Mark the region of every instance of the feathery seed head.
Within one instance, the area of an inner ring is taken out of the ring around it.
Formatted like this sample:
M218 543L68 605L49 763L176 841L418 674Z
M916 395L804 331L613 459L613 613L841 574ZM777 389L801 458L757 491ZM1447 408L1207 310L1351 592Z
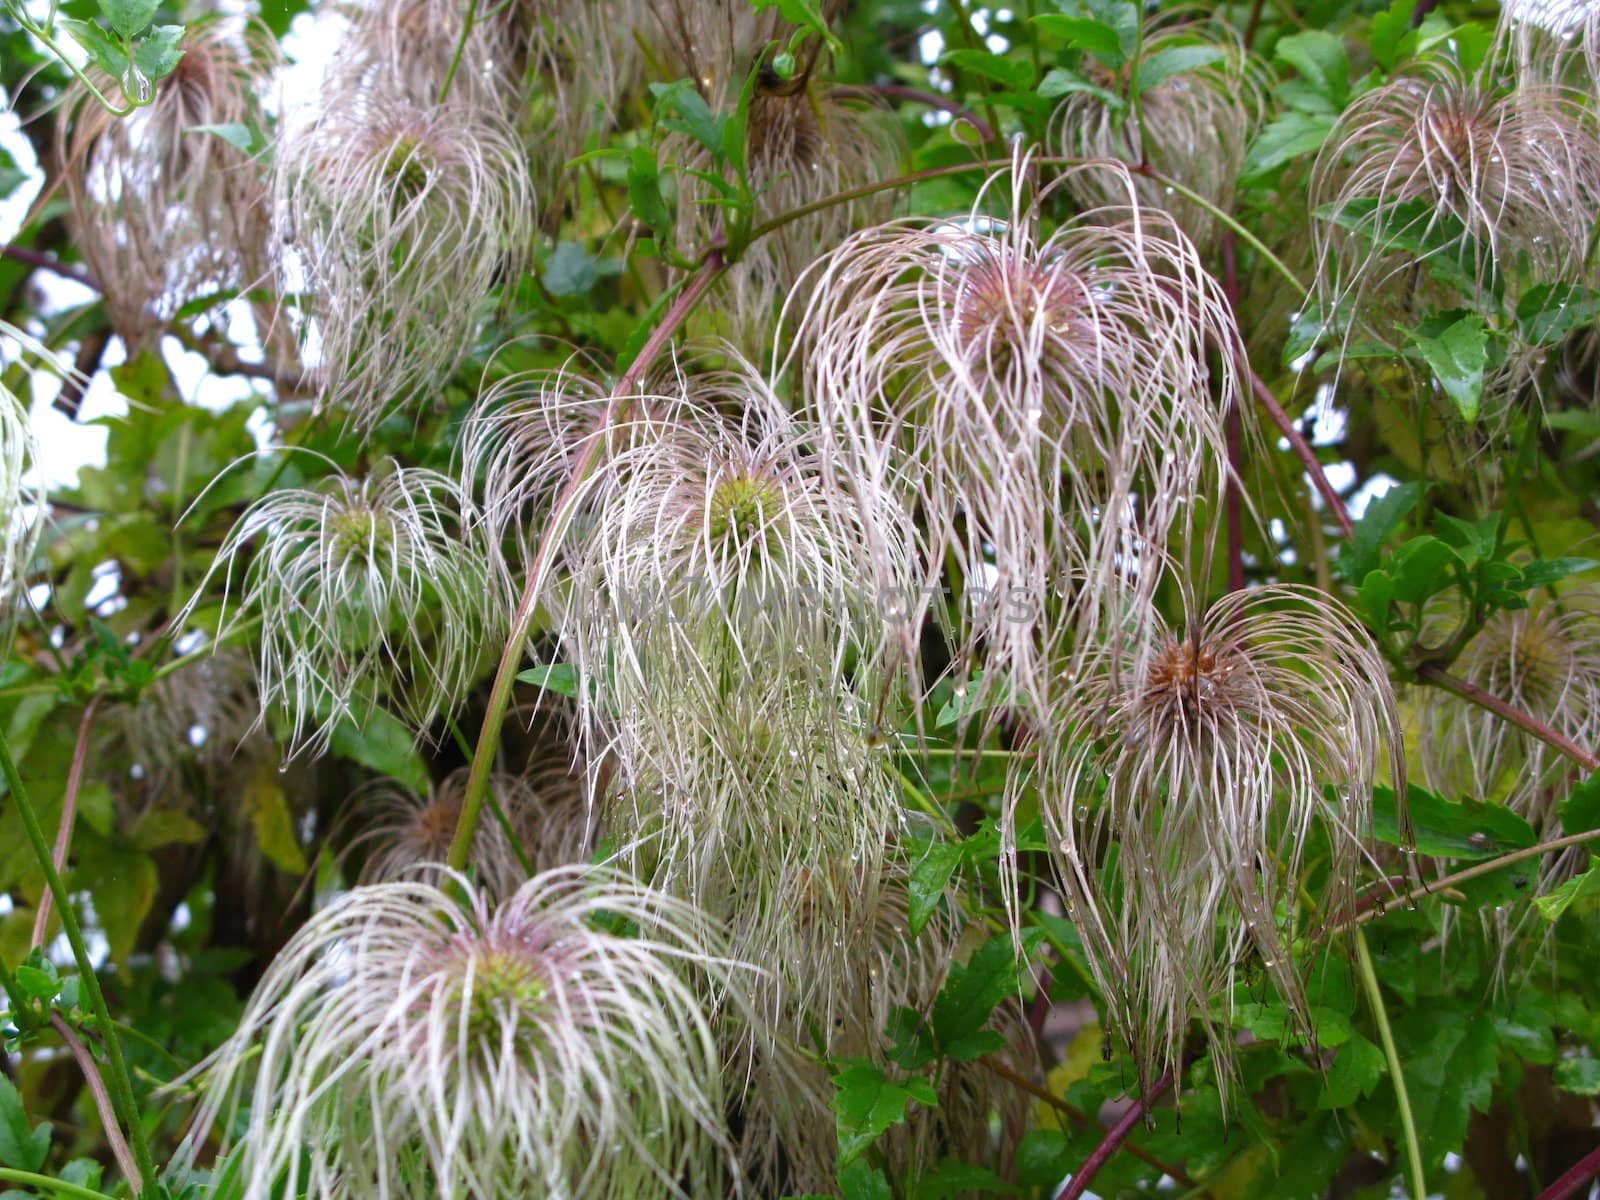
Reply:
M1450 62L1432 61L1361 96L1346 109L1318 157L1310 184L1324 312L1347 306L1368 336L1394 346L1397 321L1417 311L1465 307L1493 315L1505 304L1514 312L1518 295L1529 286L1575 278L1586 260L1591 231L1600 215L1600 148L1574 95L1557 87L1528 84L1504 92L1481 78L1468 78Z
M281 712L287 720L289 752L323 747L336 724L392 703L419 732L466 692L501 616L499 590L490 586L489 551L476 513L447 478L430 471L395 467L390 473L357 481L336 475L319 490L281 489L254 502L230 533L217 557L230 576L251 545L242 609L261 618L258 672L263 711Z
M1081 91L1067 95L1053 116L1050 137L1053 151L1066 156L1115 159L1144 164L1186 186L1216 208L1229 211L1248 147L1264 108L1263 66L1245 50L1235 30L1218 24L1201 27L1189 22L1146 31L1140 55L1147 60L1167 50L1206 48L1216 53L1214 61L1171 76L1141 93L1136 107L1127 103L1112 105L1100 93ZM1159 181L1141 175L1133 181L1140 200L1145 206L1169 211L1179 227L1201 247L1210 246L1216 233L1215 215L1204 205L1174 193ZM1070 176L1069 191L1080 204L1091 207L1120 203L1124 184L1119 172L1089 168ZM1131 66L1117 76L1094 67L1093 83L1126 101L1132 80Z
M460 879L372 885L350 892L305 924L264 976L235 1035L218 1055L194 1141L249 1090L251 1107L243 1138L244 1193L249 1200L264 1200L280 1185L328 1197L431 1195L489 1200L515 1194L557 1195L578 1200L724 1196L740 1186L725 1130L716 1045L695 991L735 1004L746 975L722 958L719 936L693 909L608 871L577 867L541 873L496 907ZM606 933L606 921L636 924L638 937Z
M1271 585L1227 595L1183 630L1170 629L1149 609L1140 642L1093 663L1092 670L1062 682L1057 704L1079 717L1073 736L1043 746L1038 772L1012 782L1039 786L1059 879L1116 1023L1131 1046L1144 1081L1177 1062L1188 1020L1199 1013L1225 1076L1231 1059L1226 1028L1214 1024L1215 1002L1230 995L1235 965L1251 951L1297 1020L1308 1011L1290 960L1294 887L1313 824L1324 827L1330 846L1328 913L1338 913L1349 901L1369 819L1371 788L1387 743L1396 780L1404 782L1396 706L1383 661L1365 632L1337 602L1311 589ZM1119 846L1114 861L1103 853L1111 840Z
M15 618L25 601L26 579L43 526L48 493L37 472L40 449L25 402L5 385L3 374L15 363L20 363L31 376L39 373L88 384L81 374L28 334L0 320L0 649L8 649Z
M254 289L270 277L267 186L262 167L230 143L195 127L237 125L254 128L264 124L260 95L276 62L272 41L256 29L218 18L190 24L176 69L157 83L154 102L126 118L112 116L81 87L70 98L70 117L57 124L71 236L103 290L111 325L135 347L172 321L196 297Z
M989 604L970 624L969 658L985 642L993 679L1006 678L1017 696L1040 695L1042 662L1069 630L1090 639L1113 594L1143 595L1160 572L1135 568L1139 553L1158 554L1171 535L1193 531L1194 497L1218 494L1225 455L1222 416L1238 392L1231 356L1225 355L1214 393L1208 345L1235 346L1238 336L1229 306L1190 242L1165 213L1142 206L1126 170L1107 164L1123 180L1122 204L1081 214L1048 234L1042 227L1044 202L1074 176L1071 171L1029 197L1027 159L1019 155L1011 171L990 178L968 220L895 222L856 234L815 265L796 349L827 453L845 464L845 474L895 494L924 518L916 574L934 580L951 553L967 572L966 593L1026 597L1025 614L1008 604ZM921 630L931 599L925 596L905 613L907 631ZM1050 599L1065 591L1064 610Z
M313 119L284 134L274 165L277 240L292 249L283 269L302 272L311 300L311 326L318 339L324 402L348 407L356 426L370 430L384 415L410 404L450 375L468 347L495 286L519 272L526 255L534 205L523 151L505 120L492 111L417 103L383 92L359 91L333 96Z

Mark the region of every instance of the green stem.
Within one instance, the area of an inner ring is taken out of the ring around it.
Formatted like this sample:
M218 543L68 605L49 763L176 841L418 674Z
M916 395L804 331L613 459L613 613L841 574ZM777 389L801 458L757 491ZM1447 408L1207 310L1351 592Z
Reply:
M463 56L467 42L476 20L478 0L469 0L461 32L440 88L438 103L442 105L447 97Z
M76 1200L113 1200L106 1194L51 1177L30 1172L10 1168L0 1167L0 1181L30 1186L72 1197Z
M82 69L78 67L56 42L47 30L30 19L19 4L9 2L6 7L22 28L43 43L85 88L95 100L114 117L120 119L153 102L156 92L153 85L149 99L139 100L124 94L129 103L126 107L119 107L109 101Z
M0 733L0 764L26 834L56 905L79 972L80 983L103 1037L113 1099L126 1128L139 1175L136 1195L155 1194L157 1178L118 1037L65 885L53 862L50 849L4 737Z
M1412 1200L1426 1200L1427 1192L1418 1136L1400 1061L1370 953L1363 931L1356 929L1357 961L1364 989L1372 1009L1381 1043L1393 1082L1411 1179Z
M500 736L524 648L539 607L538 601L554 559L554 553L574 517L589 473L600 463L608 429L620 418L648 367L725 268L720 248L713 247L612 391L611 402L590 437L555 505L531 566L491 689L472 763L460 813L447 856L447 865L458 872L464 871L488 789Z

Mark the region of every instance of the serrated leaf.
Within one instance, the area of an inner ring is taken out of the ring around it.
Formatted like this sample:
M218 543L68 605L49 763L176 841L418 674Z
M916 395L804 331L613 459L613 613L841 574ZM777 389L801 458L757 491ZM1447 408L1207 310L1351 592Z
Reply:
M1600 829L1600 772L1596 772L1583 781L1573 786L1568 796L1560 805L1559 812L1563 833L1570 835Z
M99 26L92 22L62 17L60 23L85 52L91 61L109 75L120 80L127 72L130 60L126 52L108 38Z
M150 26L160 8L160 0L98 0L99 9L112 29L127 40L132 38Z
M650 85L658 106L676 114L679 120L662 122L665 126L683 133L712 153L713 157L720 158L723 152L721 122L711 111L706 101L691 80L683 79L670 84L654 83Z
M1347 581L1362 581L1372 571L1378 569L1382 544L1413 509L1425 490L1425 484L1410 482L1391 487L1381 495L1369 501L1361 517L1356 521L1352 537L1340 558L1341 571Z
M952 966L944 986L935 1000L932 1013L932 1024L937 1044L943 1049L984 1028L997 1004L1007 995L1015 992L1017 963L1009 938L1001 936L986 941L973 952L966 963Z
M632 150L627 171L627 186L629 201L637 218L646 225L663 245L670 244L673 220L661 193L658 165L652 148L647 145L638 145Z
M836 1177L842 1200L892 1200L893 1193L881 1170L871 1165L866 1159L859 1158L839 1168Z
M1482 318L1474 313L1456 320L1434 336L1418 330L1408 331L1408 337L1430 369L1442 389L1455 405L1458 413L1469 424L1475 423L1481 405L1489 342L1487 328Z
M14 976L15 982L28 999L39 1002L50 1002L60 991L61 983L58 975L25 964L17 966Z
M920 934L945 897L949 882L964 853L962 845L944 842L933 842L913 867L909 883L908 906L908 922L910 935L914 938Z
M1568 880L1545 895L1533 898L1533 906L1550 922L1557 921L1575 902L1600 896L1600 868L1595 867L1591 857L1589 870Z
M1395 1031L1419 1134L1429 1161L1437 1163L1446 1152L1459 1152L1465 1135L1469 1110L1487 1111L1498 1070L1498 1043L1493 1024L1476 1013L1468 1015L1454 1009L1415 1011L1395 1023Z
M208 837L208 830L187 814L176 809L152 809L140 814L126 834L130 842L141 850L150 850L173 844L195 845Z
M836 1115L840 1163L847 1164L857 1158L886 1130L904 1120L907 1106L914 1101L928 1107L937 1106L937 1096L924 1078L916 1077L903 1081L890 1081L870 1059L845 1059L833 1076L835 1091L831 1106Z
M135 44L133 54L134 65L151 81L157 81L171 74L181 60L185 52L180 46L186 27L164 25L153 27L147 35Z
M1274 56L1294 68L1305 83L1327 101L1331 114L1342 110L1349 93L1349 59L1342 38L1323 30L1309 30L1280 38L1273 49Z
M1027 63L1013 60L982 50L961 49L947 52L939 60L941 65L952 66L963 72L979 75L999 83L1011 91L1023 91L1031 89L1034 82L1033 68Z
M1374 59L1387 71L1392 70L1403 48L1403 44L1412 33L1412 20L1417 0L1397 0L1387 10L1374 16L1372 20L1368 43Z
M1037 1129L1027 1132L1018 1146L1015 1158L1016 1177L1024 1184L1039 1187L1051 1187L1059 1184L1073 1170L1078 1161L1066 1134L1058 1129Z
M20 1094L8 1078L0 1074L0 1164L24 1171L37 1172L43 1165L49 1151L51 1132L48 1122L43 1122L36 1127L30 1127Z
M1385 1057L1381 1048L1363 1037L1353 1036L1338 1048L1333 1063L1326 1072L1326 1089L1319 1101L1319 1108L1344 1108L1371 1092L1386 1068Z
M931 1169L923 1171L918 1179L914 1194L915 1200L952 1200L974 1194L985 1197L1001 1196L1015 1193L1017 1189L1003 1180L989 1168L947 1157Z
M1600 561L1579 557L1564 557L1550 560L1540 559L1523 565L1515 585L1516 590L1531 590L1550 586L1572 575L1587 572L1600 566Z
M1407 791L1407 808L1416 836L1416 852L1424 856L1476 860L1492 858L1534 845L1538 839L1531 825L1519 815L1503 805L1468 799L1458 803L1448 801L1412 783ZM1388 844L1403 846L1393 790L1382 786L1374 788L1373 835Z

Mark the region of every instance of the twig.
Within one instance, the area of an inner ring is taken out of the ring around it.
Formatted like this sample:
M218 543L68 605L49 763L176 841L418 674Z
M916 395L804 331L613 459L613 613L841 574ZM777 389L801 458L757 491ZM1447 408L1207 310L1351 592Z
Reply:
M533 560L491 688L462 803L446 861L457 872L465 868L483 805L515 679L556 546L563 539L590 471L600 462L607 431L618 421L645 372L725 267L720 247L713 247L614 387L605 413L600 417L555 504Z
M948 96L901 84L887 83L875 84L841 85L833 88L831 94L837 98L850 98L860 96L873 96L916 103L948 113L959 121L966 121L986 143L999 144L1000 140L995 130L987 121Z
M1510 722L1564 755L1591 773L1600 771L1600 758L1530 714L1518 709L1469 681L1462 679L1431 663L1425 663L1416 669L1418 679L1463 698Z
M0 733L0 770L6 779L16 809L48 887L61 911L61 921L77 966L79 981L105 1042L112 1093L128 1130L134 1159L138 1168L137 1177L127 1180L137 1196L154 1195L159 1183L140 1120L140 1115L125 1062L95 969L60 875L54 867L49 848L4 736Z
M1097 1173L1126 1140L1135 1125L1144 1117L1148 1110L1174 1083L1175 1073L1169 1069L1157 1082L1148 1094L1139 1098L1106 1134L1057 1195L1055 1200L1080 1200Z
M1385 914L1391 905L1403 906L1417 899L1495 872L1520 861L1600 839L1600 828L1566 836L1533 846L1520 849L1487 861L1481 862L1400 894L1357 912L1350 919L1327 928L1328 936L1365 924Z
M1537 1200L1567 1200L1576 1195L1581 1187L1600 1175L1600 1148L1596 1148L1582 1158L1540 1194Z
M984 1066L999 1077L1026 1092L1082 1125L1099 1128L1098 1122L1090 1115L992 1057L986 1056L980 1060ZM1186 1188L1193 1189L1203 1187L1186 1174L1182 1168L1166 1162L1135 1144L1128 1141L1126 1151Z
M1401 1064L1369 949L1363 931L1356 929L1357 961L1360 975L1374 1018L1393 1084L1411 1179L1412 1200L1426 1200L1427 1191L1418 1135Z
M101 291L99 283L83 268L61 262L53 255L34 249L13 244L8 244L0 248L0 257L5 257L35 268L46 270L95 291Z
M57 1011L51 1011L50 1022L77 1062L93 1097L110 1148L125 1178L131 1181L139 1178L138 1169L121 1131L114 1106L98 1067L87 1047Z
M76 741L65 787L56 837L52 852L52 861L58 874L64 870L73 830L77 798L80 791L90 732L100 698L97 694L86 704L77 730ZM32 946L42 946L45 941L51 909L52 897L48 888L41 897L35 916L32 935Z

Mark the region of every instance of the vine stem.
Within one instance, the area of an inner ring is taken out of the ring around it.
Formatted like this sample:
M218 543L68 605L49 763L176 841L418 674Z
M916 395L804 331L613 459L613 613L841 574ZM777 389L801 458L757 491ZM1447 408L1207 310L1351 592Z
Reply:
M127 1144L121 1132L115 1108L93 1056L82 1040L58 1012L51 1011L50 1022L76 1061L89 1087L111 1150L125 1178L131 1180L138 1177L138 1167L133 1161Z
M1363 925L1382 916L1392 907L1405 905L1417 899L1495 872L1520 861L1600 839L1600 828L1566 836L1512 852L1468 867L1365 908L1348 920L1329 929L1329 935Z
M1520 710L1474 684L1451 674L1436 664L1424 663L1416 672L1419 679L1465 699L1517 726L1548 745L1592 773L1600 770L1600 758L1527 712Z
M1333 486L1310 444L1283 408L1271 390L1245 361L1253 393L1257 402L1288 442L1339 525L1345 540L1353 538L1353 525L1346 505ZM1244 357L1242 346L1239 355Z
M52 851L52 862L58 875L64 869L74 824L77 798L80 791L90 732L101 697L96 694L87 704L80 720L64 793L56 838ZM53 894L47 890L41 898L35 917L32 934L32 945L43 947L47 932Z
M22 1170L0 1167L0 1182L14 1183L54 1192L80 1200L113 1200L104 1193L79 1186L56 1178Z
M531 566L491 688L472 762L460 812L447 855L447 866L458 872L464 871L485 798L515 679L538 606L538 599L551 568L555 551L575 513L586 479L600 461L608 430L616 424L650 365L725 268L721 247L713 247L705 256L696 274L685 286L610 393L610 403L592 431L555 504Z
M1427 1194L1419 1141L1401 1064L1364 932L1358 928L1356 932L1357 962L1363 986L1370 1004L1393 1083L1406 1151L1413 1200L1426 1200Z
M920 104L949 114L957 120L967 122L985 143L1000 144L1001 140L993 127L985 120L948 96L901 84L887 83L841 85L833 88L831 94L840 98L874 96Z
M1098 1127L1098 1123L1090 1114L1059 1097L993 1057L986 1056L979 1061L991 1072L1080 1124L1091 1127ZM1124 1147L1128 1153L1171 1178L1185 1189L1199 1189L1199 1194L1205 1195L1205 1185L1197 1183L1179 1166L1169 1163L1129 1141Z
M479 0L469 0L460 35L457 41L440 88L437 102L442 105L447 97L462 60L467 42L476 22Z
M1537 1200L1566 1200L1577 1195L1581 1187L1600 1175L1600 1148L1596 1148L1582 1158L1540 1194Z
M1175 1082L1175 1073L1169 1069L1145 1096L1140 1097L1104 1136L1099 1143L1056 1196L1056 1200L1080 1200L1097 1173L1126 1140L1134 1127L1145 1115L1149 1109Z
M127 1068L95 969L62 879L54 865L51 853L4 735L0 733L0 765L25 831L60 913L62 925L78 968L80 983L104 1039L112 1095L127 1127L137 1174L137 1195L153 1195L158 1187L156 1173L142 1127Z

